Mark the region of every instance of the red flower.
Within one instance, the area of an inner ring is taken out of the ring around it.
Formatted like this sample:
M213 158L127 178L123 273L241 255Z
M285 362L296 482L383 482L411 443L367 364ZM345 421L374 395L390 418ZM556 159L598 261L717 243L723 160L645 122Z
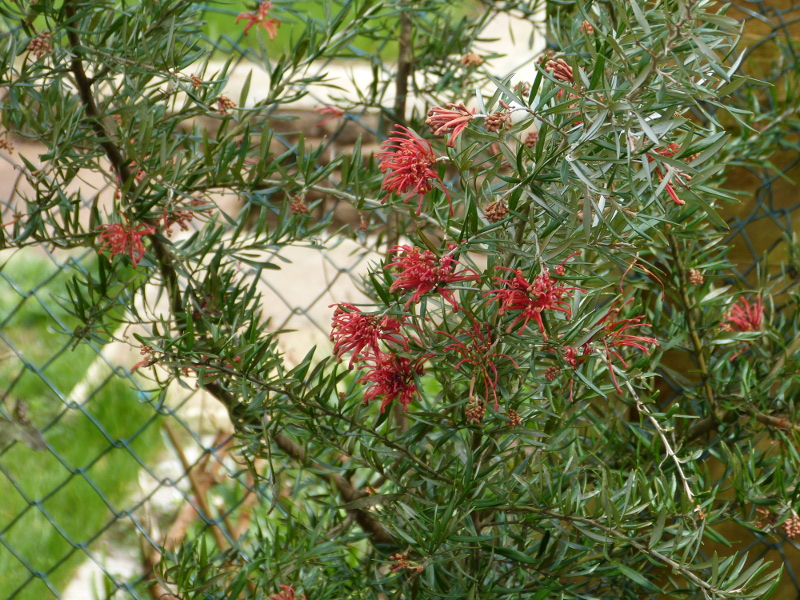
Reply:
M282 591L276 594L272 594L272 600L297 600L296 592L293 587L285 585L279 585ZM303 600L306 600L306 596L302 593L299 597Z
M345 111L339 108L335 107L320 107L313 110L313 112L323 115L331 115L327 118L315 124L319 127L330 121L334 120L344 115Z
M465 269L454 273L457 262L450 254L446 254L439 259L429 250L420 251L419 248L408 245L394 246L390 252L396 255L395 260L384 267L386 269L396 267L399 272L398 278L394 282L390 288L390 292L415 290L406 303L404 309L408 309L409 305L420 300L421 296L435 289L452 305L455 311L459 309L453 292L443 287L449 283L464 281L480 281L479 275L471 269Z
M403 201L407 203L409 198L415 194L419 194L419 203L417 211L417 215L421 214L422 203L425 195L433 189L431 180L436 180L441 183L450 204L450 213L452 217L453 212L449 194L434 168L437 159L429 142L414 135L411 131L400 125L396 125L391 137L382 144L381 151L376 156L381 159L379 170L383 173L392 170L385 178L382 185L382 189L388 191L385 199L393 193L408 194Z
M376 356L374 367L365 375L358 380L359 383L373 383L365 392L364 403L370 402L383 395L380 412L384 412L386 406L396 399L407 409L409 404L419 393L415 382L414 375L420 376L424 374L422 363L428 355L413 360L394 354L384 354Z
M673 143L664 148L657 149L656 153L665 157L673 157L681 147L677 144ZM679 205L685 205L685 201L681 200L677 195L674 185L671 182L666 184L665 189L673 201ZM673 169L674 176L679 183L685 187L684 180L691 177ZM656 166L655 171L657 176L663 181L664 175L660 166ZM648 162L654 162L654 157L648 155Z
M155 233L155 227L141 224L134 226L115 223L100 225L101 232L99 238L103 242L101 246L98 250L98 253L102 253L108 247L112 257L119 255L128 255L131 259L135 269L144 254L145 250L141 238L146 235L151 235Z
M246 36L251 28L259 24L266 30L271 41L275 39L280 22L274 19L267 19L268 11L273 8L273 3L268 0L260 2L256 13L250 13L244 12L239 14L235 20L235 24L242 20L248 21L244 29L244 33Z
M352 368L355 361L363 360L376 359L381 353L378 345L381 340L398 344L407 350L408 346L407 340L400 332L402 324L400 320L387 316L382 317L375 315L362 313L359 308L349 303L342 303L335 306L330 339L334 342L333 354L340 358L347 352L353 352L348 367Z
M579 348L568 346L563 347L564 359L571 367L576 368L586 360L586 355L591 354L591 348L589 343L585 343L582 347L581 353L579 355Z
M494 357L504 357L510 360L516 368L519 368L517 364L510 356L501 353L491 352L497 342L493 337L490 324L472 319L472 329L458 332L459 338L443 331L438 332L451 339L453 343L445 346L443 350L457 352L463 358L454 366L458 370L464 363L472 366L472 375L469 396L473 397L475 384L478 377L482 379L487 397L491 393L494 400L495 410L500 409L496 390L499 378L497 368L492 359Z
M621 393L615 374L613 363L614 358L618 359L626 370L629 366L617 350L625 347L632 347L640 350L649 356L650 350L647 345L659 345L659 341L655 338L626 332L643 327L651 327L646 323L642 323L644 315L626 319L617 319L618 314L630 300L619 307L612 307L598 323L601 324L605 323L604 327L598 333L602 341L611 377L617 392Z
M537 324L539 331L547 342L547 337L541 313L546 310L562 312L570 319L571 309L567 299L572 297L572 291L581 289L564 286L550 276L549 269L545 268L537 276L532 283L526 280L520 268L515 270L505 267L496 268L511 271L514 275L513 279L494 278L496 284L506 286L500 289L487 292L484 296L493 295L501 302L500 314L510 310L521 311L506 331L510 332L519 322L523 322L517 333L522 333L530 320L534 320Z
M447 143L447 147L454 147L456 139L474 118L474 109L470 112L463 103L460 104L448 103L445 108L439 107L434 107L428 111L428 117L425 122L430 127L433 134L439 136L449 131L453 134Z
M664 148L660 148L656 150L656 153L662 156L667 157L674 157L680 148L680 147L677 143L672 143ZM652 161L652 157L648 157L649 160Z
M724 316L724 320L720 326L724 331L739 332L754 332L762 330L763 313L764 311L761 297L757 296L756 301L751 305L744 296L741 296L738 303L733 304L729 310ZM740 345L741 349L730 358L731 362L749 347L749 342L742 341Z
M760 295L752 305L744 296L741 296L738 303L734 303L724 317L724 321L721 325L723 330L735 332L746 332L761 331L762 327L763 313L763 306Z

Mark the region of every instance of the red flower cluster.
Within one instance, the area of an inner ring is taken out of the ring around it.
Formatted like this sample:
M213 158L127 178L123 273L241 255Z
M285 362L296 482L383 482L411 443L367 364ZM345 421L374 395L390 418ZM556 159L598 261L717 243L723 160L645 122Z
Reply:
M720 324L720 328L725 331L736 332L756 332L762 330L762 326L764 310L760 295L752 305L744 296L741 296L738 302L732 305L728 311L724 316L724 321ZM740 343L741 349L730 358L731 361L738 357L750 344L744 341Z
M348 367L353 368L354 363L362 363L356 368L360 369L369 368L368 372L357 381L361 383L371 383L364 396L365 404L382 395L381 413L389 403L396 399L402 403L406 409L413 398L418 395L414 375L422 375L424 371L421 365L428 356L423 356L413 361L397 354L390 349L386 351L380 347L380 342L397 345L400 349L408 351L409 347L408 339L401 333L402 321L393 317L363 314L357 306L347 303L336 305L332 324L331 339L334 343L334 354L340 358L347 352L352 353Z
M383 354L376 357L374 367L365 375L358 380L359 383L373 383L364 393L364 403L370 402L383 395L383 400L380 407L381 413L392 401L397 400L407 409L412 400L419 395L415 380L415 375L420 376L424 374L422 364L428 357L424 356L414 360L395 354Z
M740 296L738 303L733 304L724 317L724 321L721 325L723 330L735 332L746 332L761 331L764 311L760 295L752 305L744 296Z
M100 225L101 232L99 238L103 242L97 253L101 253L107 248L109 248L111 256L126 255L130 257L135 269L145 252L141 237L155 234L155 227L141 224L134 226L114 223Z
M362 313L359 308L349 303L342 303L335 306L330 339L334 342L333 354L340 358L347 352L353 352L348 367L352 369L354 362L368 360L377 360L382 353L379 346L380 341L395 343L407 351L409 343L400 331L402 324L400 320L387 316L380 317L376 315Z
M633 347L649 355L650 351L649 345L658 345L658 340L653 337L640 335L630 331L645 327L651 327L648 323L643 323L644 315L623 319L616 319L622 309L631 299L618 307L614 306L600 319L595 324L600 327L594 332L592 339L577 347L565 346L561 348L564 361L575 370L582 364L596 351L600 352L604 355L612 381L617 392L622 392L617 380L613 360L618 360L622 367L628 369L628 364L619 352L625 347ZM552 374L557 375L557 368L549 367L554 370ZM545 377L551 380L546 371Z
M389 251L395 255L395 260L385 265L385 269L396 268L399 274L390 288L390 292L394 293L400 290L404 292L413 291L412 295L406 303L404 309L407 310L410 304L418 302L423 295L433 290L437 290L441 296L451 304L456 312L459 308L452 290L442 287L450 283L465 281L480 281L480 276L472 269L455 270L458 263L450 254L446 254L439 259L429 250L422 251L418 248L407 245L396 246Z
M567 299L572 298L572 291L581 289L564 286L550 276L549 270L545 267L531 283L527 280L520 269L515 270L505 267L497 267L497 269L511 271L514 275L512 279L494 278L496 284L505 286L503 288L486 292L486 296L492 295L501 302L500 314L510 310L520 312L508 328L509 333L518 323L523 322L517 333L522 333L530 320L534 320L537 324L539 331L547 342L547 337L541 313L546 310L561 312L571 318L571 308Z
M336 304L330 339L334 342L334 354L340 358L347 353L352 353L349 365L366 371L357 381L368 386L364 393L364 402L370 402L382 397L380 412L395 400L406 408L420 393L416 381L424 374L423 363L434 354L420 354L419 349L427 342L405 336L406 317L397 318L385 315L365 314L351 303ZM468 313L469 322L455 330L435 332L449 339L440 348L452 359L447 363L470 378L466 414L468 422L479 423L490 400L494 401L495 410L499 410L500 365L519 367L512 357L498 350L501 340L493 326ZM561 312L567 320L572 317L571 298L578 287L568 287L552 276L546 266L530 282L519 268L495 267L511 273L509 277L494 276L495 288L482 294L490 302L499 301L498 314L515 311L505 332L522 334L532 320L546 343L548 338L544 320L544 311ZM643 315L619 319L620 312L630 301L620 305L616 303L596 322L589 339L574 347L561 344L547 346L550 352L561 355L566 363L576 369L596 352L607 364L615 389L622 393L614 368L629 368L622 352L624 348L634 348L648 355L659 340L642 334L641 329L650 326ZM432 251L401 244L392 249L393 259L385 268L397 270L397 277L390 287L390 292L410 293L405 309L431 291L438 291L455 310L460 310L453 292L445 287L450 283L468 281L481 282L480 274L471 269L459 269L457 260L452 256L456 246L451 246L448 253L438 258ZM743 331L754 318L748 304L746 309L731 309L731 321ZM565 262L579 253L573 253L553 269L559 275L563 275ZM548 381L556 380L558 367L550 367L545 374Z
M248 21L244 29L244 34L247 35L250 29L257 25L261 25L266 31L271 41L275 39L280 22L274 19L267 19L268 11L273 8L273 3L268 0L259 2L257 12L253 13L244 12L239 14L235 20L235 24L242 20Z
M392 172L386 176L381 188L387 192L387 197L393 193L402 194L408 194L403 201L407 203L409 198L415 194L419 195L417 214L421 213L422 203L425 195L433 189L431 180L439 181L449 201L450 197L435 169L436 158L429 142L416 136L408 129L400 125L396 125L391 137L383 143L381 147L382 151L376 155L381 161L378 167L382 173ZM451 216L453 214L451 202L450 207Z

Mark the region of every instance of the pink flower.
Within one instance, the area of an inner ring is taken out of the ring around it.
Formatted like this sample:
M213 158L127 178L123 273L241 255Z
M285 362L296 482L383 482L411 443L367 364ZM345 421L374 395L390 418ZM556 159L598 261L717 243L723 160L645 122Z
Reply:
M345 111L339 108L335 107L320 107L313 110L312 112L317 113L323 115L330 115L328 118L324 119L316 124L317 128L321 126L344 115Z
M279 585L282 591L276 594L272 594L272 600L298 600L294 588L290 586L284 585ZM303 594L301 594L299 599L306 600L306 596Z
M443 331L438 332L451 339L453 343L445 346L443 350L457 352L463 358L454 367L458 369L465 365L470 365L472 371L469 396L473 397L475 384L478 377L482 380L487 398L490 392L494 400L495 410L499 409L497 389L499 378L497 367L492 359L496 357L503 357L508 359L518 368L517 364L510 356L500 353L492 352L497 342L493 337L490 324L478 321L472 318L472 329L459 331L457 337Z
M564 83L575 83L574 76L572 67L562 58L549 60L545 63L544 70L552 75L557 80Z
M380 341L398 344L404 349L408 351L408 344L407 340L400 331L402 324L400 320L387 316L382 316L362 313L359 308L349 303L341 303L336 306L332 322L331 339L334 343L333 354L340 358L347 352L353 352L348 367L352 369L354 362L361 360L375 360L381 353L379 346Z
M372 384L364 393L364 403L370 402L383 395L380 412L384 412L386 406L396 399L407 409L410 402L419 395L414 376L420 376L424 374L422 364L428 355L413 360L394 354L383 354L376 357L374 367L365 375L358 380L359 383L370 383Z
M268 11L273 8L273 3L268 0L260 2L256 13L250 13L244 12L239 14L235 20L235 24L242 20L248 21L244 29L244 33L246 36L252 27L260 24L266 31L271 41L275 39L280 22L274 19L267 19Z
M434 107L428 111L428 117L425 122L430 127L433 134L439 136L449 131L453 134L447 143L447 147L454 147L456 139L474 118L474 109L470 112L463 103L460 104L448 103L445 108L439 107Z
M721 328L727 331L738 332L746 332L761 331L762 327L763 313L763 305L760 296L757 296L756 301L751 305L744 296L740 296L738 303L733 304L724 317L724 321L721 325Z
M403 201L407 203L409 198L415 194L419 194L419 203L417 211L417 215L421 214L422 203L425 195L433 189L431 180L440 181L450 204L450 214L453 215L452 206L449 194L434 168L437 159L429 142L414 135L411 131L400 125L396 125L391 137L382 144L381 151L376 156L381 159L379 166L380 171L384 173L391 171L385 178L382 185L382 189L388 191L384 200L393 193L402 194L408 194Z
M761 297L757 296L756 301L751 305L744 296L740 296L738 303L733 304L729 310L724 316L724 320L719 327L724 331L737 332L756 332L762 330L763 313L764 311ZM749 342L743 341L740 343L741 349L728 359L732 361L744 352L749 346Z
M513 279L494 278L496 284L505 287L487 292L485 296L494 295L496 299L500 301L500 314L510 311L519 311L518 315L507 329L509 333L518 323L523 322L517 333L522 333L530 320L534 320L545 341L548 339L542 317L542 312L546 310L561 312L571 318L571 308L567 300L572 297L572 291L580 288L566 287L550 276L549 270L545 267L537 276L532 283L527 280L520 269L515 270L505 267L497 267L497 269L511 271L514 275Z
M611 377L617 392L622 393L616 378L612 359L617 359L626 370L628 365L621 355L618 350L624 347L631 347L641 350L644 354L649 356L650 350L647 345L659 345L658 339L652 337L639 335L638 333L627 333L632 330L644 327L651 327L646 323L642 323L644 315L626 319L617 319L618 314L629 300L619 307L612 307L598 323L605 325L597 334L602 341Z
M111 256L126 255L130 257L135 269L145 252L141 237L155 234L155 227L141 224L134 226L114 223L100 225L101 232L99 238L103 242L97 253L101 253L107 248L109 248Z
M404 309L408 310L409 305L420 300L421 296L433 290L437 290L442 297L451 304L456 312L459 308L453 292L443 286L450 283L465 281L480 281L479 275L471 269L465 269L456 272L457 261L450 254L446 254L439 259L429 250L420 251L419 248L407 245L393 247L390 252L395 254L395 260L384 267L385 269L396 268L399 272L398 276L390 288L390 293L413 291L412 296L407 300Z

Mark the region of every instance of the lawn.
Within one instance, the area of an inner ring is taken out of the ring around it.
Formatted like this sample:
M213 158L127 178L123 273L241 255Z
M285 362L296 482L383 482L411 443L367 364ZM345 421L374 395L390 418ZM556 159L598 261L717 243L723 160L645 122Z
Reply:
M236 22L237 16L243 13L256 13L258 2L246 2L235 0L228 2L207 2L204 14L204 33L208 41L220 49L220 55L224 55L234 49L244 52L257 51L263 46L267 51L268 56L274 58L280 56L283 51L293 49L298 37L306 27L307 20L311 19L321 22L326 20L326 4L332 16L338 15L342 9L339 3L306 1L287 2L273 1L274 8L269 11L268 18L275 18L280 21L274 40L270 40L266 30L256 24L247 34L243 34L247 19ZM387 8L376 12L371 34L363 27L353 39L351 56L361 54L368 56L378 52L383 45L385 58L395 58L397 53L395 42L387 44L379 40L393 37L385 28ZM352 20L354 7L344 17L342 27ZM352 2L342 2L341 4L356 4Z
M134 489L140 467L136 457L145 462L154 458L161 448L158 420L145 395L135 389L133 382L105 368L98 369L85 394L70 395L78 385L87 383L85 375L99 357L99 349L82 344L72 351L73 341L68 333L78 324L58 303L66 276L48 260L23 251L8 260L8 253L0 256L0 392L5 399L5 410L10 413L17 398L25 401L30 421L41 433L48 448L37 451L22 443L0 444L0 485L4 491L0 517L0 598L13 598L36 600L55 597L43 581L62 591L86 555L80 550L73 552L75 545L85 544L97 555L102 555L103 545L92 540L118 512L128 507L124 503ZM30 579L31 570L44 573L44 579Z

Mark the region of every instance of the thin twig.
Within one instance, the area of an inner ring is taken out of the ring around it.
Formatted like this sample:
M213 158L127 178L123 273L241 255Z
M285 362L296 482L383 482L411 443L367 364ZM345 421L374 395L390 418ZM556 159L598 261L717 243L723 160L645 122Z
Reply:
M406 104L408 93L408 82L413 62L413 22L409 14L409 5L407 1L401 10L400 19L400 33L398 39L399 52L396 79L396 94L394 106L394 116L396 123L405 125Z
M651 423L661 439L668 457L672 459L676 467L684 489L685 494L690 502L694 502L694 495L690 487L682 468L682 463L672 448L662 427L649 410L640 400L633 387L629 381L624 382L635 400L638 409L640 413L644 414Z
M400 33L398 39L399 53L395 83L396 93L394 107L394 122L405 126L406 103L408 94L408 81L411 71L413 60L413 22L405 6L401 9L400 22ZM397 245L401 234L400 229L400 217L395 213L391 213L387 220L388 232L386 240L388 250Z
M73 0L69 0L63 4L69 26L66 29L72 57L70 64L70 69L76 81L76 86L87 116L98 138L98 142L105 152L108 158L123 184L131 179L131 174L128 164L124 159L117 145L113 143L101 121L101 116L97 108L91 89L91 83L85 71L81 60L82 48L78 34L78 28L77 15Z
M74 5L74 0L69 0L64 4L65 13L72 26L67 29L67 35L73 57L70 64L70 69L76 82L76 86L87 116L102 148L120 180L120 189L134 185L133 177L127 161L119 148L112 140L104 126L92 92L91 85L80 58L82 48L77 31L77 15ZM182 311L177 274L172 266L172 259L169 250L155 235L147 235L151 242L170 296L173 315L177 319Z
M688 294L688 288L685 269L679 253L678 243L674 235L670 234L668 238L671 252L677 271L678 291L694 351L694 356L701 374L704 392L709 405L710 415L715 419L721 417L717 413L717 404L705 355L705 350L697 330L697 326L691 300Z
M426 462L409 451L406 447L351 417L329 408L320 403L313 406L313 410L345 421L355 428L369 434L375 439L383 443L412 461L430 477L449 485L455 484L453 480L443 475L435 469L429 466ZM239 371L229 365L209 362L202 365L207 368L213 368L215 372L238 377L266 391L283 395L299 407L306 407L305 401L296 395L289 389L278 387L256 376ZM204 383L204 387L228 409L230 417L235 427L250 426L260 426L260 421L251 416L247 421L242 421L238 415L241 408L235 397L217 382ZM180 356L166 352L161 353L172 360L182 360Z
M77 14L74 4L76 0L69 0L64 5L65 13L72 26L67 31L73 57L71 68L82 103L100 144L118 176L122 186L133 185L131 172L120 150L105 130L91 90L91 82L86 74L81 59L82 48L78 34ZM150 239L169 296L172 316L180 333L185 329L185 311L182 305L178 275L173 265L173 258L168 248L153 234ZM364 530L372 535L374 541L380 543L391 543L392 539L387 530L366 511L353 508L357 520ZM335 473L320 475L334 484L347 503L359 497L348 480ZM278 433L275 437L276 444L291 456L301 462L306 461L303 449L283 434ZM204 387L233 414L237 403L235 398L219 385L212 383ZM202 490L189 472L189 477L201 508L210 520L211 512ZM221 549L229 547L228 541L222 533L219 523L211 523L215 538ZM170 436L182 461L188 465L172 432ZM319 469L313 471L318 474Z
M780 417L764 413L754 407L746 404L743 409L753 415L757 421L770 427L786 431L789 430L800 431L800 424L797 424L791 421L786 417Z

